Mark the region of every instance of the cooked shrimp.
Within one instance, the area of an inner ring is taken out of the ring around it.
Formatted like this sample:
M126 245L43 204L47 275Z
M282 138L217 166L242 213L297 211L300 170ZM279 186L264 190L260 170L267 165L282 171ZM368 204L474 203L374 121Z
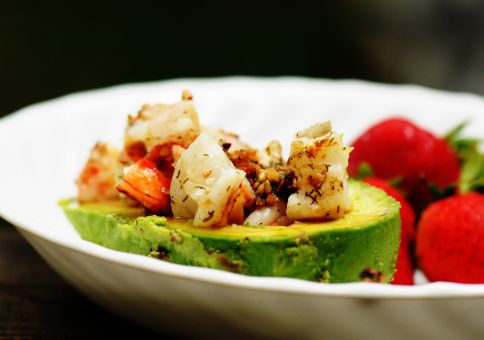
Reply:
M243 224L249 226L259 226L282 225L289 225L292 221L287 218L286 213L286 204L283 200L278 200L274 205L265 207L259 208L253 211L245 220Z
M169 195L170 180L161 173L158 169L153 161L147 158L143 158L129 168L119 184L115 188L130 198L135 200L142 204L147 209L153 212L165 212L169 211L170 202Z
M128 125L125 132L125 152L128 158L133 154L132 161L138 161L143 152L148 153L155 146L160 144L173 143L186 147L200 134L200 126L197 112L192 102L192 96L188 91L184 91L182 95L182 101L171 105L162 104L150 105L144 105L135 117L128 117Z
M293 220L322 218L333 219L343 216L350 208L347 183L347 170L349 154L353 148L343 145L342 134L332 131L331 122L326 122L317 124L305 130L299 132L291 145L290 157L287 165L295 172L298 192L289 196L287 207L287 216Z
M89 157L77 181L79 202L84 203L88 202L113 200L118 198L118 192L114 189L116 178L116 173L118 165L117 161L119 153L117 149L108 144L102 143L97 143L92 149Z
M214 139L218 141L222 145L226 148L227 151L231 152L239 150L251 150L252 148L247 144L241 141L238 135L230 132L228 132L222 129L215 129L207 126L203 126L201 131L207 133Z
M244 218L243 207L253 196L252 190L245 176L245 172L235 168L218 142L206 133L202 133L186 150L182 152L176 164L170 189L171 197L171 205L174 216L188 219L193 218L193 226L204 227L220 227L232 223L242 223Z
M162 172L165 177L170 178L173 176L174 166L181 153L185 148L177 144L173 143L163 143L165 144L160 144L153 147L150 152L146 157L153 161L157 165L158 169Z

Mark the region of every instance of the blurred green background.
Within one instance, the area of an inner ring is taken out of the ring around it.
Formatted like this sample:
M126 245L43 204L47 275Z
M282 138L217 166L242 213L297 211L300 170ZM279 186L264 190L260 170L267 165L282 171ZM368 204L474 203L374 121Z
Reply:
M95 3L60 1L1 1L0 6L0 116L32 103L71 92L128 82L137 82L182 77L207 77L227 75L296 75L331 78L357 78L390 83L415 83L443 89L484 93L484 0L457 0L385 1L381 0L324 2L293 2L291 6L285 6L280 2L206 2L185 0L176 2L148 1L127 2L99 1Z

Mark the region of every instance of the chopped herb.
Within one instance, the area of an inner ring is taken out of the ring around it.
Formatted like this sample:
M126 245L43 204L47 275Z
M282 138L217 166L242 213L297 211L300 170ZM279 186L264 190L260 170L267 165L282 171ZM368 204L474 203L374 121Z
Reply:
M171 235L170 240L172 242L180 243L182 240L181 236L176 232L175 232Z
M321 195L320 192L314 189L309 192L305 192L305 196L311 198L312 200L311 204L315 204L313 203L318 202L318 197Z
M211 210L213 211L209 211L208 214L208 216L201 221L206 222L213 218L213 216L215 212L216 211Z

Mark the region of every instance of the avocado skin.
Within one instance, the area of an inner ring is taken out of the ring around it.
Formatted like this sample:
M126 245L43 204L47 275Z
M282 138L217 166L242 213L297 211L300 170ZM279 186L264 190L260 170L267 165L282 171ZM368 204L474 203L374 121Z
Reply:
M71 200L65 200L60 203L68 218L83 239L117 250L144 255L155 256L174 263L218 269L254 276L278 276L333 283L352 282L360 281L359 273L368 268L383 273L386 282L390 282L393 278L400 239L400 227L399 204L380 190L360 182L349 181L353 210L347 214L363 215L363 223L354 222L349 215L350 226L344 226L345 221L337 222L303 223L288 227L275 227L268 233L266 228L240 227L232 233L229 227L225 230L196 229L186 224L159 216L150 216L133 218L136 214L131 211L121 211L115 208L113 214L108 213L109 209L92 206L74 206ZM365 221L365 206L372 212Z

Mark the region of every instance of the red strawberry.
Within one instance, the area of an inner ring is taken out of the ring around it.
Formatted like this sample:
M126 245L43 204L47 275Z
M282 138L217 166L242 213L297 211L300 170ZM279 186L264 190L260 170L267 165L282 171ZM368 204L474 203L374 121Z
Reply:
M469 193L464 195L454 196L435 202L424 211L420 220L416 238L416 247L418 263L430 281L446 281L466 283L484 283L484 195L477 193Z
M374 175L379 178L388 179L401 178L400 186L411 202L416 204L418 210L424 207L432 198L430 189L428 187L429 183L436 186L442 190L451 185L456 183L459 177L460 170L457 157L447 142L420 128L408 120L401 118L390 118L371 127L353 143L354 149L351 154L348 172L354 176L358 174L359 168L362 163L368 163L371 167Z
M376 178L365 178L363 181L373 186L380 188L399 202L401 206L400 212L402 224L401 242L400 244L397 263L397 268L395 276L391 284L409 285L413 285L413 274L414 270L409 248L413 240L415 218L415 214L412 208L405 198L394 188L389 184L383 180Z
M398 285L414 285L414 266L413 266L411 254L409 249L409 245L402 240L398 253L397 268L394 278L391 284Z
M411 206L401 193L385 181L379 178L370 177L362 180L371 185L379 188L385 191L389 195L399 202L401 206L400 212L402 223L402 241L407 243L413 240L414 234L415 213Z

